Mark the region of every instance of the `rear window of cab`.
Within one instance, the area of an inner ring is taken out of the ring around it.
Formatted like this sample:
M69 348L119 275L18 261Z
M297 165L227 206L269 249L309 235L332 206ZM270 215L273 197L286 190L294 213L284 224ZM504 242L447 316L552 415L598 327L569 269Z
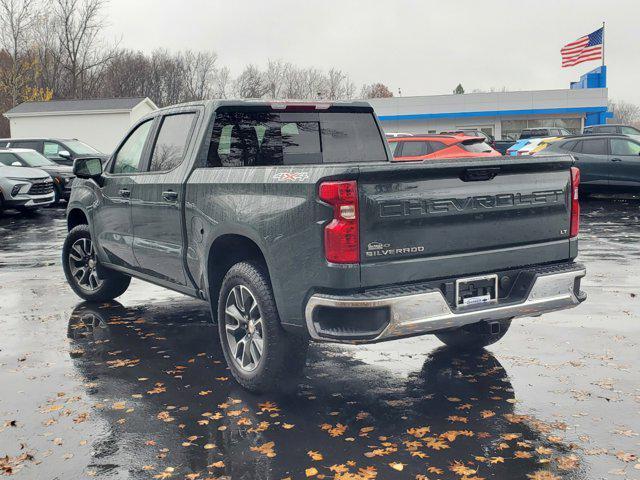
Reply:
M291 112L255 111L221 111L216 114L208 157L208 166L215 167L294 165L354 162L376 162L388 160L384 141L372 112L309 111Z

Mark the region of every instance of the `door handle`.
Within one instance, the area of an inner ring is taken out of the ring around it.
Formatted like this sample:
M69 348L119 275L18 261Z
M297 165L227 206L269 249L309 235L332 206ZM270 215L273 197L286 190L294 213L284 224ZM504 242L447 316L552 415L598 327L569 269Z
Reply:
M623 160L619 158L614 158L610 160L613 162L620 162Z
M169 201L176 201L178 198L178 193L174 191L170 190L162 192L162 196L164 200Z
M131 194L131 193L129 189L123 189L119 190L119 195L122 197L129 198Z

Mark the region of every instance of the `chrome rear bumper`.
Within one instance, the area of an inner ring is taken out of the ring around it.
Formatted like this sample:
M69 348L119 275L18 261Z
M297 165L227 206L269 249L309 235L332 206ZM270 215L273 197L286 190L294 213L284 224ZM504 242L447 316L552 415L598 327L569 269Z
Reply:
M577 268L537 276L525 300L514 304L494 304L489 306L452 309L440 290L433 289L418 293L381 298L362 299L316 294L309 299L305 311L306 324L311 338L318 341L326 341L344 343L370 343L407 336L426 334L479 322L506 319L516 317L536 316L548 312L574 307L586 299L586 295L579 291L579 279L586 275L585 267L577 266ZM362 314L367 316L367 309L385 307L389 309L389 321L385 328L374 337L364 339L352 338L344 339L322 334L317 328L314 319L314 309L323 306L338 309L363 309Z

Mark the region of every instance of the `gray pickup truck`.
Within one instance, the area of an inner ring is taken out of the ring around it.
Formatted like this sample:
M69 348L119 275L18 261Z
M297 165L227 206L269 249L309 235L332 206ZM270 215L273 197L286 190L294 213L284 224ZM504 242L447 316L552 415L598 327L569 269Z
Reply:
M238 383L255 392L279 388L294 379L304 366L309 340L350 343L368 343L433 333L446 344L461 348L480 348L501 339L513 319L576 306L586 298L579 285L586 269L573 261L577 254L579 173L569 156L526 158L493 158L393 163L378 121L368 103L318 103L213 101L187 104L159 110L136 123L103 167L98 158L76 159L73 169L76 176L67 212L69 232L63 247L63 265L70 287L86 301L105 301L123 294L133 276L209 302L228 364Z

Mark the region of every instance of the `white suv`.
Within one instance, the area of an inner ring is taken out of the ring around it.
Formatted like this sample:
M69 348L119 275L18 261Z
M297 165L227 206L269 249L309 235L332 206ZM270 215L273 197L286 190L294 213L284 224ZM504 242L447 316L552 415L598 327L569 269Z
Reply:
M40 169L20 167L7 166L0 164L0 212L5 208L14 208L25 211L32 210L51 204L54 200L54 186L50 175Z

